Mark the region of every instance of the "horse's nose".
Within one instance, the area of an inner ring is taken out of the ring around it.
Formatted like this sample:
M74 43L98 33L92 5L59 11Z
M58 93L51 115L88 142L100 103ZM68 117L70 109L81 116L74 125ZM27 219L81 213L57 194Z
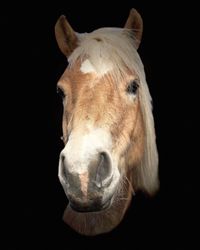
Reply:
M110 185L110 184L112 180L112 166L110 157L108 153L104 152L99 153L94 159L88 162L87 171L87 177L81 173L79 173L79 167L81 166L70 166L70 162L68 162L67 158L63 152L62 151L60 156L61 158L61 173L63 181L71 188L83 185L85 185L84 182L87 178L88 186L88 191L90 187L94 188L93 185L98 188L104 188Z
M107 187L111 184L112 178L112 168L111 159L108 153L104 152L97 154L89 160L88 158L87 164L78 160L76 161L77 165L70 161L70 157L66 155L62 152L60 156L59 177L60 179L71 206L75 210L84 212L93 211L98 211L103 209L109 205L103 199L104 192Z

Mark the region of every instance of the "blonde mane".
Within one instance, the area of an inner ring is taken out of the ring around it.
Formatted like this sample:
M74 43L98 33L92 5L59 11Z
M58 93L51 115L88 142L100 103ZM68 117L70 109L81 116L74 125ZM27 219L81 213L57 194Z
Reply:
M158 174L158 155L157 151L153 116L152 112L151 97L147 84L143 65L139 55L136 49L136 40L134 37L134 33L130 30L118 28L102 28L89 33L81 34L77 34L78 38L78 47L76 48L68 59L70 68L78 60L82 61L88 58L99 76L104 76L105 67L109 69L109 75L111 75L116 83L121 81L120 80L122 76L127 73L127 69L137 74L140 80L140 85L139 96L141 109L144 123L146 139L145 144L144 155L139 166L136 167L133 171L133 188L136 190L143 190L152 195L159 187Z

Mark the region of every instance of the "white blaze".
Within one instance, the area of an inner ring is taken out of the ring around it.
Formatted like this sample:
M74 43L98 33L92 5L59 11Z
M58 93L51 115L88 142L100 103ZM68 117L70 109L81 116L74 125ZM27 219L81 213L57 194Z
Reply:
M82 64L80 69L82 73L86 74L87 73L95 73L96 71L92 64L91 63L87 58Z
M100 77L104 75L110 71L111 71L113 67L112 68L112 64L107 62L106 64L103 59L99 59L99 63L95 65L97 66L95 68L92 63L89 59L86 59L81 65L80 69L82 73L86 74L89 73L95 73Z

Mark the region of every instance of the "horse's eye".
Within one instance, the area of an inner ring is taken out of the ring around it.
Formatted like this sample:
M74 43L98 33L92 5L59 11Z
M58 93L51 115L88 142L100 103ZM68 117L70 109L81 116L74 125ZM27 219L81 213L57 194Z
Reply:
M65 95L63 90L59 87L57 87L57 92L60 97L65 98Z
M129 85L127 88L127 93L132 94L136 94L137 90L139 86L138 81L137 80L133 80Z

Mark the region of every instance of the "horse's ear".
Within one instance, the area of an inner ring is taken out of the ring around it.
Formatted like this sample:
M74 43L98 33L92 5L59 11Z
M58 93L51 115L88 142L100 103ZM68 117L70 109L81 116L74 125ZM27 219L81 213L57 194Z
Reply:
M134 33L136 40L136 50L139 46L142 38L143 28L143 21L139 13L133 8L130 11L129 16L124 27L124 28L128 29L132 29Z
M77 44L77 37L74 31L68 22L64 15L61 15L57 21L55 27L55 34L58 45L63 54L68 57L73 51L76 48Z

